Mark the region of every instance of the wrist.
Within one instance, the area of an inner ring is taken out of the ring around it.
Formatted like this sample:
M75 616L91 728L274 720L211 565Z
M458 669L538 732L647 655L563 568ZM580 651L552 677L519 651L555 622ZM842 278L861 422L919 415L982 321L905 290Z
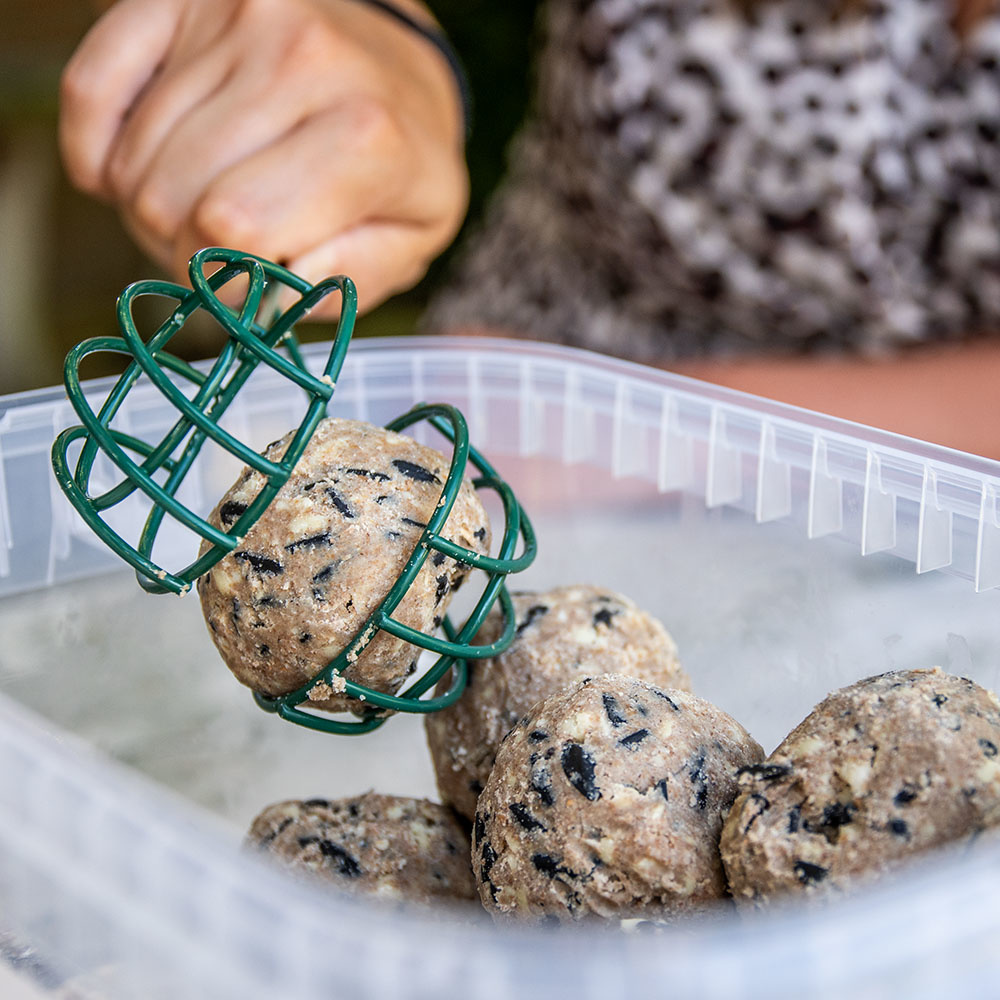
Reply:
M363 6L395 23L401 29L410 33L414 39L436 51L449 76L453 92L458 99L461 110L463 126L463 135L467 139L471 131L472 119L472 98L467 76L461 60L429 8L417 0L348 0L348 2Z

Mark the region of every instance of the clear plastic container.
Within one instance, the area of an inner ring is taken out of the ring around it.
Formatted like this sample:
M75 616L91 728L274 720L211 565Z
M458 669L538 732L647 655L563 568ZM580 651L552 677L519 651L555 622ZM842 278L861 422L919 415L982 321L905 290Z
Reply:
M49 449L57 430L77 421L60 389L0 399L0 930L32 945L48 983L80 974L99 978L107 996L151 998L503 998L544 995L602 999L642 996L990 996L1000 971L1000 847L986 839L929 856L876 888L818 909L791 907L751 918L725 914L654 935L497 928L476 911L397 909L331 895L283 876L240 852L242 834L257 811L278 799L379 792L435 796L420 719L396 717L373 735L352 739L299 730L261 712L223 666L208 637L196 599L147 596L65 502L50 472ZM1000 464L579 351L496 340L408 339L357 342L350 351L330 412L382 424L419 401L448 401L465 411L474 441L514 486L539 532L539 559L515 586L592 582L618 589L661 618L675 636L696 691L735 715L769 751L830 690L885 669L938 665L996 689L1000 682ZM228 420L242 438L261 447L299 421L301 395L267 372L249 382ZM139 436L162 434L172 415L153 388L136 387L122 417ZM237 473L222 459L189 484L186 502L206 512ZM168 551L192 555L194 538L166 536ZM306 355L319 368L326 350L317 344Z

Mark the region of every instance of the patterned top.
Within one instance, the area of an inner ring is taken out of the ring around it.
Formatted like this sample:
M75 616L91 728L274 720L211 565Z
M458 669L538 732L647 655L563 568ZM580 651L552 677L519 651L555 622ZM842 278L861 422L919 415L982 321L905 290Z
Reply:
M424 324L432 330L481 325L653 362L693 356L852 350L876 355L910 342L957 337L1000 327L1000 18L991 15L964 39L957 37L946 0L874 0L838 17L817 0L660 0L549 0L535 109L512 148L511 166L481 229L460 255L453 281L432 303Z

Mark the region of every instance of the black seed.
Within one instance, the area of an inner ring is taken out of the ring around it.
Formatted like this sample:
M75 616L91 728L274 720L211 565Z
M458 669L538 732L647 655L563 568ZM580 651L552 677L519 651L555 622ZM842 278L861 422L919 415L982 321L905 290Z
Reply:
M326 489L326 494L338 511L347 519L354 519L355 515L353 511L343 498L331 487Z
M349 814L352 818L356 818L359 814L360 811L358 805L355 803L349 803L348 810Z
M405 476L416 481L423 482L431 482L436 484L440 484L440 480L433 472L418 464L401 459L392 460L392 465Z
M792 769L791 765L762 763L739 768L738 775L747 774L764 781L774 781L786 777L792 773Z
M532 855L531 859L533 866L540 872L551 878L566 871L563 867L559 865L558 861L550 855L539 853Z
M612 619L618 612L606 608L602 608L593 615L593 624L595 628L602 624L608 628L612 628Z
M809 832L823 835L831 845L838 840L840 827L851 823L857 808L853 803L834 802L826 806L818 822L803 821L803 828Z
M551 784L551 775L549 769L544 765L532 769L531 776L531 789L535 791L543 805L550 806L554 805L555 799Z
M222 505L219 512L220 520L224 526L229 526L235 522L248 508L247 504L236 501L229 501Z
M666 701L674 711L679 711L681 710L677 703L663 691L657 688L653 688L653 693L662 700Z
M854 803L846 803L836 802L825 806L822 816L822 826L836 828L852 823L857 808Z
M368 470L361 468L350 468L345 471L349 474L365 477L373 481L384 482L389 480L390 476L384 473Z
M937 707L941 707L945 703L948 701L948 697L940 694L935 694L931 700Z
M592 756L580 744L573 742L567 742L562 749L561 760L563 770L571 785L582 795L590 801L595 801L601 798L601 793L595 782L595 762Z
M375 498L375 502L380 505L389 498L389 494L385 494L379 496Z
M434 629L438 628L441 624L443 619L438 615L434 615L432 622Z
M327 839L318 840L318 848L324 857L337 862L336 870L341 874L349 878L354 878L362 876L362 869L358 861L339 845Z
M324 532L316 535L300 539L288 544L284 547L287 552L294 552L303 549L314 549L324 545L330 545L330 536L328 532Z
M701 810L706 809L708 792L708 779L704 768L706 760L706 751L701 747L698 752L691 760L688 771L689 780L695 787L695 807Z
M427 524L407 517L402 517L401 522L409 526L416 527L423 529L427 527Z
M345 605L345 610L349 612L352 611L354 607L353 602L353 597L348 599Z
M269 557L259 554L243 551L238 551L233 554L235 559L245 562L252 568L262 575L277 575L283 573L283 567L281 563Z
M522 622L517 625L515 635L518 636L538 618L548 612L548 606L542 605L533 605L526 611L526 616Z
M304 644L309 642L313 637L311 633L305 632L300 635L299 639L300 643Z
M444 562L446 558L445 552L436 551L431 559L432 564L436 567L441 566Z
M480 541L484 541L486 537L487 531L485 526L478 528L474 533L474 537Z
M417 668L417 661L413 660L408 666L406 672L407 676L412 676L416 672Z
M758 794L754 794L749 797L748 802L751 802L757 807L747 822L744 828L744 834L746 834L755 822L764 812L770 808L770 803L768 799L762 795Z
M619 745L631 750L635 750L638 746L649 734L648 729L640 729L619 740Z
M443 574L436 578L435 604L439 603L449 591L450 585L447 575Z
M484 841L481 846L481 861L480 872L482 881L486 881L491 871L497 860L498 856L488 841Z
M668 786L668 778L664 778L654 786L659 789L665 801L669 801Z
M477 842L481 841L485 835L485 823L483 817L477 812L475 816L473 827L473 839Z
M388 540L393 541L397 540L401 537L401 533L397 531L389 531L385 532L385 536Z
M294 821L292 817L285 817L277 827L262 838L258 843L258 848L263 848L267 846Z
M549 738L549 734L544 731L536 729L530 733L528 738L530 742L536 743L545 741Z
M254 602L254 606L260 608L274 608L284 606L284 602L273 593L267 593Z
M989 740L981 738L978 742L983 751L984 755L991 758L996 757L998 752L996 744Z
M908 837L909 835L909 831L907 823L903 819L894 818L888 822L888 828L895 836Z
M602 699L606 714L612 725L616 727L624 724L627 720L620 710L620 706L614 696L608 693L603 693Z
M800 860L795 862L793 869L800 882L804 885L815 884L821 882L828 874L828 870L822 866Z
M314 798L303 801L303 807L308 808L330 808L330 801L322 798Z
M312 582L319 583L326 581L334 575L340 566L340 560L328 564L319 570L312 578Z
M260 656L265 657L269 657L271 652L269 645L265 644L260 644L258 647L258 652Z
M237 598L233 598L231 605L231 617L235 631L239 636L239 624L238 624L241 612L241 604Z
M536 830L546 830L546 827L534 817L523 803L513 803L509 805L509 811L516 822L524 829L529 831Z
M897 807L906 805L913 801L917 796L917 790L912 786L908 785L904 785L894 798L894 803Z
M797 832L800 826L801 810L801 805L796 805L788 812L788 833L792 834Z

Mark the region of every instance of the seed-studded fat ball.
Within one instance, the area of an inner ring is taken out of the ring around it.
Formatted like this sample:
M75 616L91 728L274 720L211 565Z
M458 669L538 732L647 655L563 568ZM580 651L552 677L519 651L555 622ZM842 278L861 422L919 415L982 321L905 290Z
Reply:
M330 882L343 890L397 900L425 903L476 899L469 861L469 838L451 812L441 805L424 800L370 793L333 801L322 799L282 802L269 806L253 821L245 842L246 847L263 853L287 869Z
M597 586L563 586L546 592L519 592L512 594L516 623L515 639L497 658L470 662L467 688L461 699L445 710L425 716L425 726L441 799L471 820L475 816L476 802L490 773L501 739L536 702L584 677L608 672L636 676L662 688L689 689L689 681L678 660L677 646L662 624L622 595ZM496 604L477 635L477 643L492 643L501 633L504 617Z
M483 904L497 918L570 921L588 917L669 919L724 897L726 888L717 842L723 819L737 792L737 770L762 760L762 750L740 725L712 704L683 691L660 689L634 678L612 674L586 679L543 700L505 737L479 803L473 830L473 868Z
M287 482L236 548L197 581L204 615L220 654L238 679L254 690L275 697L303 686L344 648L393 586L438 504L450 464L443 455L403 435L362 422L331 418L321 421ZM467 565L432 551L392 617L424 633L439 626L452 595L470 569ZM394 693L415 668L419 650L383 630L343 673L343 677L377 690ZM490 550L489 518L468 480L463 481L442 534L458 544L484 554ZM247 468L209 516L212 523L228 530L266 484L263 475ZM359 703L327 685L316 686L309 704L330 711L359 708ZM287 435L264 451L267 458L279 460L292 437Z
M826 898L892 869L918 852L962 838L971 838L1000 822L1000 703L991 691L937 669L892 672L869 678L827 696L762 764L747 769L740 777L741 791L725 824L720 847L731 887L738 904L762 907L783 894Z

